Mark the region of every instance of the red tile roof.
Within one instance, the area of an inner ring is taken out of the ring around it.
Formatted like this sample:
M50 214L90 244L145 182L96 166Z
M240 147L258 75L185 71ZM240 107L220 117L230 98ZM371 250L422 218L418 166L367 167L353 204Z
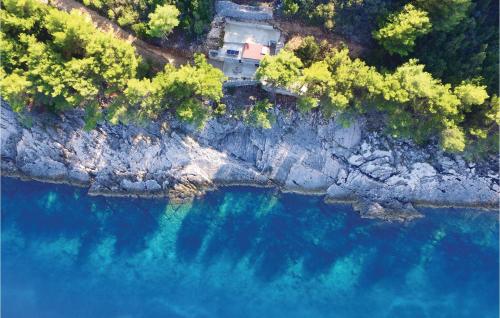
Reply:
M246 43L245 42L242 54L242 58L261 60L266 55L262 53L264 46L260 44Z

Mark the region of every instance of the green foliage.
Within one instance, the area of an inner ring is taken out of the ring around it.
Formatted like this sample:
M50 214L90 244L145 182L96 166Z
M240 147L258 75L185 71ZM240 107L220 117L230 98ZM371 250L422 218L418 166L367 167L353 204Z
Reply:
M300 59L291 52L286 50L281 50L276 56L266 56L261 62L259 67L256 72L256 78L267 83L267 84L278 87L290 88L292 84L296 83L301 72L303 65Z
M2 20L2 32L13 34L18 34L23 32L27 32L33 29L39 28L39 23L47 11L47 7L35 1L27 0L6 0L2 2L2 9L0 12L0 16Z
M164 110L171 109L177 113L181 119L193 122L200 127L212 112L212 106L220 101L222 93L223 72L209 65L202 55L196 55L194 65L187 65L177 69L167 65L166 69L151 79L137 79L137 69L140 62L130 44L115 38L112 34L98 31L85 16L75 10L69 14L40 4L35 0L28 0L21 2L5 0L5 10L1 10L1 23L8 26L0 32L0 40L2 44L1 64L2 64L1 82L3 98L9 102L15 111L22 112L27 108L44 107L54 111L63 111L78 107L85 108L85 129L92 129L104 118L102 106L106 106L106 118L113 123L145 122L145 120L157 118ZM223 112L223 106L219 106L218 111Z
M474 160L483 159L489 155L492 156L497 156L500 150L499 147L500 142L498 130L489 135L484 138L473 140L466 145L464 156L469 160Z
M85 123L84 128L85 130L89 131L95 128L98 122L102 120L103 116L100 110L100 106L97 102L93 102L89 104L88 104L85 109L85 115L84 119Z
M267 100L262 100L264 101L259 101L255 103L252 107L247 116L246 121L251 125L265 129L270 129L276 120L275 116L271 112L273 105Z
M308 112L319 106L319 99L311 96L306 95L298 98L297 102L297 106L300 111L304 113Z
M2 65L5 65L6 76L2 81L6 99L16 111L21 112L27 106L45 106L56 111L61 111L81 106L85 107L99 100L104 100L123 89L128 79L135 76L138 62L133 48L128 44L116 39L110 34L98 32L88 19L76 10L68 14L45 6L34 0L16 2L7 0L1 15L3 25L8 25L2 32L1 39L6 45L2 47ZM99 116L86 116L94 119ZM98 112L93 105L94 113Z
M374 91L377 91L379 85L383 82L382 77L374 68L368 66L358 59L353 60L349 57L347 49L334 50L327 54L326 58L322 61L313 63L310 67L303 69L302 74L299 81L301 85L292 85L299 88L296 92L302 96L298 106L303 109L315 107L315 100L320 101L320 107L325 116L331 116L336 112L349 112L353 111L364 112L361 101L368 101L374 98Z
M498 72L499 30L498 26L499 14L499 2L492 0L408 0L402 1L376 0L288 0L283 2L282 10L303 22L317 24L325 23L316 13L319 8L323 8L331 3L334 5L335 32L347 38L353 39L369 48L373 32L379 35L381 44L394 54L405 54L403 59L380 56L378 52L365 51L371 64L379 67L393 69L399 64L410 58L417 58L433 76L453 85L458 85L464 81L478 81L482 85L486 85L489 96L498 92L499 82ZM399 21L391 23L387 20L388 16ZM410 6L414 7L409 15L406 9ZM428 32L428 19L432 27Z
M129 0L125 1L121 0L79 0L85 5L94 9L117 23L121 26L130 29L141 37L163 37L171 31L174 27L179 26L181 27L192 35L200 35L206 30L211 21L213 13L213 0ZM174 15L175 12L172 7L176 7L179 13ZM164 9L166 7L170 8L168 10Z
M294 0L283 0L283 5L282 9L285 14L286 15L291 16L297 14L300 8L298 3Z
M390 99L400 103L405 103L416 112L422 112L444 116L449 115L454 116L459 114L460 99L452 93L450 85L444 85L438 80L432 77L432 74L424 71L424 66L419 64L417 60L411 60L398 68L393 74L386 76L387 87L385 87L384 96L390 96Z
M186 30L192 34L196 35L200 35L205 32L208 26L211 22L213 14L213 10L214 0L169 0L178 7L181 12L181 26Z
M441 146L445 151L452 152L462 152L465 148L465 137L463 131L456 126L452 126L445 129L441 132Z
M289 88L300 96L296 104L303 113L319 107L325 116L340 114L344 116L355 113L361 113L371 110L383 112L388 133L396 137L412 138L418 143L425 143L437 136L443 149L450 152L459 152L465 149L468 139L487 138L497 126L498 112L493 110L499 102L496 97L491 98L493 105L487 103L488 95L484 86L469 82L465 82L453 88L450 84L444 84L424 70L424 66L413 59L398 67L394 72L382 74L359 59L350 59L348 49L330 51L324 60L314 62L308 67L304 68L292 63L297 68L292 68L287 65L294 60L294 55L287 51L281 59L276 58L259 68L259 78L264 78L275 85ZM287 72L291 69L295 70L283 78L278 75Z
M475 106L473 111L467 114L467 115L464 125L467 130L468 136L467 151L469 156L483 156L488 153L493 153L497 154L499 150L498 131L498 126L500 123L500 103L498 98L495 94L483 104Z
M177 70L168 64L164 71L159 73L152 79L133 79L129 80L123 95L116 99L110 108L108 118L112 123L136 121L142 122L152 119L156 119L166 109L174 110L180 119L187 121L201 127L212 113L212 103L218 104L216 112L222 112L224 108L219 103L222 97L222 83L225 79L222 71L208 64L204 56L200 54L195 56L195 65L184 65Z
M330 30L334 28L335 24L334 19L336 11L335 10L335 6L333 2L329 2L327 3L318 5L315 10L314 12L314 16L323 23L323 26L328 30Z
M328 49L327 48L328 42L323 42L320 44L318 44L313 36L306 36L303 40L299 47L295 49L294 53L302 62L305 67L309 67L312 63L321 59L324 58L324 55Z
M209 102L213 102L218 103L223 96L222 87L222 83L225 78L222 71L212 66L208 63L203 55L196 54L194 66L188 65L183 66L177 70L168 72L166 80L168 84L166 89L167 103L173 106L177 105L177 114L182 119L194 123L198 126L202 126L211 112L211 108L209 106Z
M461 111L459 98L453 94L450 85L444 85L429 73L424 71L424 66L417 64L417 60L411 60L401 66L392 74L388 74L385 78L383 93L384 99L389 102L382 105L382 109L388 112L390 125L387 127L393 136L413 137L419 143L425 142L444 129L453 127L452 134L442 134L442 137L457 137L455 123L460 122L463 118ZM454 144L449 141L442 142L442 146L450 147Z
M30 88L31 84L25 77L16 73L13 73L2 78L0 86L2 93L2 98L9 102L13 110L17 112L21 112L25 108L27 103L29 103L28 89Z
M173 28L180 24L178 18L180 13L178 9L173 5L163 5L161 6L157 6L154 12L149 15L148 30L148 34L153 37L163 38L167 36L171 32Z
M447 31L434 31L417 43L414 56L420 60L432 74L446 82L457 85L464 81L478 80L486 86L490 95L498 92L498 74L499 30L498 26L499 14L499 2L491 0L474 1L467 12L467 16L451 29Z
M327 101L324 106L324 110L326 114L331 115L333 111L353 111L364 112L364 108L361 102L372 100L377 92L380 90L380 86L383 82L382 75L377 72L375 68L367 66L365 63L358 59L352 60L349 56L349 52L346 48L339 51L334 50L327 56L325 60L331 73L332 80L327 93Z
M354 35L358 39L365 39L371 37L371 33L376 24L378 16L385 13L392 5L394 1L384 0L283 0L281 10L284 15L291 17L295 20L299 19L306 23L322 26L326 31L330 31L334 29L336 33L348 37Z
M478 86L471 83L462 83L461 85L456 87L454 90L455 95L460 99L462 105L466 106L479 105L483 104L488 97L489 97L486 91L486 86Z
M417 7L421 8L429 13L433 27L439 31L449 31L458 24L466 17L471 6L471 0L414 0Z
M381 26L381 28L373 33L374 38L391 54L395 53L404 56L408 55L414 49L416 38L427 34L431 29L431 24L427 12L418 9L408 3L400 12L389 15L386 21Z
M417 60L411 60L401 66L392 74L386 74L383 89L384 98L388 103L382 105L381 109L389 113L389 131L396 136L412 137L418 142L426 142L435 135L439 135L442 148L446 151L453 152L463 151L466 145L466 127L470 124L472 107L484 107L485 100L488 96L484 86L479 86L469 83L460 85L452 89L451 85L442 83L429 73L424 71L424 66L417 64ZM481 116L484 120L485 116Z

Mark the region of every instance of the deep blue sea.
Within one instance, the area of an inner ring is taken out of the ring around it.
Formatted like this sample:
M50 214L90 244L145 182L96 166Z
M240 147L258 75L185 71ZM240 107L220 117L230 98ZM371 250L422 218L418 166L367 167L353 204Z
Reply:
M499 226L498 213L459 209L423 209L427 217L405 225L362 219L348 205L326 205L321 198L278 193L269 189L231 188L211 193L189 204L173 205L166 200L89 197L85 189L3 178L1 194L2 231L1 244L1 313L3 318L45 317L49 318L222 317L275 317L279 318L364 317L454 317L481 318L498 317L499 305Z

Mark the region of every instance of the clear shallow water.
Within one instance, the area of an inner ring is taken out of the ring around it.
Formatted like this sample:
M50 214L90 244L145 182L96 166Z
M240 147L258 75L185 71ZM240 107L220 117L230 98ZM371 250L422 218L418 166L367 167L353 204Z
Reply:
M499 222L496 213L453 209L425 210L427 217L405 226L362 219L347 206L323 204L320 198L278 194L268 190L235 188L208 194L205 198L186 205L174 206L163 200L88 197L83 189L2 178L2 317L249 317L498 317Z

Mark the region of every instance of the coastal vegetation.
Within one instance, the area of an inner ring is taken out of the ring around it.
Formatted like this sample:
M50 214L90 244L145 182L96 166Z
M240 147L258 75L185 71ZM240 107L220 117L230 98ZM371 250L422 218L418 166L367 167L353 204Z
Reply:
M473 155L498 151L498 84L498 18L499 12L498 1L457 0L367 1L335 0L285 0L282 7L282 14L327 28L328 20L333 17L336 32L345 36L353 34L370 48L365 55L367 62L357 59L351 59L346 49L338 49L321 57L319 52L325 52L318 43L306 38L295 54L305 66L295 78L287 80L287 87L300 95L298 102L299 109L306 111L318 107L328 116L332 111L364 113L376 111L385 119L387 131L395 136L410 137L420 143L425 143L437 136L442 147L448 151L465 151ZM267 69L259 72L261 78L265 79L279 67L273 67L281 58L276 57L262 65ZM325 7L332 13L324 14Z
M453 85L457 85L466 80L478 80L487 87L490 96L498 93L498 67L499 33L498 23L499 15L499 2L491 0L385 0L378 1L356 0L284 0L280 11L287 17L323 27L326 21L323 14L319 12L326 7L333 8L333 18L335 27L332 32L345 38L352 38L367 48L363 57L373 66L392 69L411 59L418 59L433 76ZM408 53L400 57L396 51Z
M147 34L153 37L162 38L166 37L170 33L171 33L173 28L179 25L178 17L180 13L176 7L172 5L164 5L162 6L157 6L155 11L149 15L148 28Z
M98 31L85 16L76 11L66 13L39 3L35 0L5 0L1 12L0 53L2 58L1 81L3 96L17 112L43 108L58 112L80 107L85 108L86 118L86 128L91 129L106 116L114 123L120 121L127 122L131 117L140 120L155 118L166 109L171 109L182 119L202 125L222 96L222 82L224 77L221 71L209 65L203 56L199 55L195 58L194 65L185 65L178 69L168 65L165 69L151 78L144 78L140 71L142 62L131 45L116 38L111 34Z
M142 38L157 37L158 34L150 32L152 24L169 15L173 16L176 9L178 13L178 24L167 23L170 26L176 27L178 26L192 36L197 36L201 34L206 30L212 19L213 4L213 0L133 0L129 1L113 0L78 0L85 5L95 10L114 21L120 26L131 30Z
M487 138L487 131L493 127L473 125L469 125L471 117L477 116L477 112L489 97L485 86L469 82L464 82L456 86L443 83L424 70L424 65L419 64L417 60L412 59L400 66L393 72L381 72L358 59L350 58L347 49L331 50L324 59L314 61L310 66L305 68L300 60L289 51L281 51L278 55L265 58L257 73L257 78L273 85L285 87L299 95L298 108L305 112L319 107L325 116L330 116L336 113L357 113L378 112L386 118L386 130L395 137L410 137L422 144L437 135L444 150L455 152L464 150L468 139L480 137Z
M366 19L372 48L365 59L352 58L346 46L330 49L328 43L319 43L312 37L307 37L294 49L287 47L277 55L264 58L256 72L257 79L272 87L288 89L298 96L297 107L301 112L320 111L327 117L340 115L344 118L361 114L376 118L392 136L410 138L421 144L437 141L445 151L479 155L498 150L498 28L491 24L498 15L498 3L491 1L458 0L382 2L363 11ZM65 13L33 0L7 0L2 3L0 40L2 61L1 80L3 96L17 112L42 108L57 112L79 107L85 109L86 129L92 129L101 119L115 123L144 123L169 110L181 119L201 127L211 115L224 113L222 84L225 78L222 72L208 63L203 55L196 54L193 63L176 68L169 65L155 74L136 54L132 46L109 33L99 32L85 16L77 12ZM145 36L165 38L178 26L192 34L200 34L210 19L212 1L153 1L118 3L111 1L84 0L84 4L94 7L122 25L128 27ZM325 29L345 30L344 26L360 14L359 7L369 6L363 1L283 1L283 14L302 18ZM275 120L270 111L272 104L268 100L256 102L248 111L245 122L263 128L270 128ZM207 8L204 15L195 12Z
M273 106L271 102L267 100L258 101L252 106L249 112L246 117L246 122L253 126L258 127L265 129L270 129L276 120L275 116L271 112Z

